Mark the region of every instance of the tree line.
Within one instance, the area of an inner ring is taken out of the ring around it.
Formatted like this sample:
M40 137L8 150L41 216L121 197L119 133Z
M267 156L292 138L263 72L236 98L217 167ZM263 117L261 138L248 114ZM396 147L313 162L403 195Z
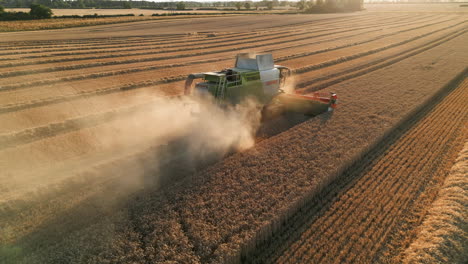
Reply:
M270 8L282 6L295 6L297 2L290 1L268 0L264 0L257 2L250 1L234 2L200 2L186 1L164 2L140 1L125 1L103 0L0 0L0 5L9 8L27 8L31 6L31 4L39 4L53 8L74 8L78 9L83 8L107 8L111 9L128 8L166 9L206 8L222 8L241 9L237 7L240 6L247 9L255 8L257 9L260 7Z
M306 12L307 13L330 13L341 12L356 11L363 10L363 0L300 0L297 4L297 8Z
M42 19L51 18L53 13L51 9L48 7L40 4L32 3L30 6L30 11L28 12L5 12L4 7L0 5L0 21L19 20L23 20Z

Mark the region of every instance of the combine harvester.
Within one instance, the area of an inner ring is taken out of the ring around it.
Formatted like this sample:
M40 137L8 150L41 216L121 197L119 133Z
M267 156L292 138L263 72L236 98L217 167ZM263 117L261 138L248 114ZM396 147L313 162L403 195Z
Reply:
M212 95L220 105L230 104L235 105L240 103L249 98L254 98L259 102L262 107L262 118L266 119L289 112L300 113L313 116L318 115L327 111L331 111L335 108L337 101L337 95L334 93L315 92L307 95L303 95L296 93L286 93L283 89L286 85L287 79L291 74L290 68L274 64L272 54L253 55L245 53L237 55L235 67L222 70L218 72L208 72L204 73L190 74L187 79L185 85L185 95ZM193 88L193 79L203 79L203 81L196 83Z

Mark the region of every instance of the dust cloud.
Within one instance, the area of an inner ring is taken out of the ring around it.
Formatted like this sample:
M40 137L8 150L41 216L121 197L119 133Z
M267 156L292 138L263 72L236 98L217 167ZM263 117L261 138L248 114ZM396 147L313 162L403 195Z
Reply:
M244 150L253 146L255 133L260 124L260 112L256 103L248 100L244 104L233 106L220 106L214 99L191 97L157 97L153 94L139 94L153 98L142 103L141 97L129 99L136 107L128 111L116 110L117 119L109 119L108 115L96 126L88 126L84 120L81 124L75 122L73 131L45 139L47 145L41 144L25 144L3 150L0 154L9 159L3 166L7 169L13 167L13 162L24 163L28 162L32 165L20 173L10 169L9 174L0 175L1 189L0 204L0 248L27 235L34 230L40 228L46 230L49 224L56 230L67 230L68 226L56 223L66 223L77 215L112 215L120 210L133 195L145 191L158 191L167 184L186 176L196 167L198 161L208 161L215 162L230 153ZM84 220L83 226L89 224Z
M283 87L282 86L282 90L286 93L290 94L294 94L296 89L296 83L295 76L296 75L292 74L288 76Z
M157 146L161 145L166 147L159 150L155 159L160 162L159 166L164 166L172 160L186 161L182 166L195 166L199 162L213 161L218 160L231 152L241 151L252 147L255 142L255 133L260 125L260 112L257 103L251 99L237 106L220 105L211 97L178 97L176 98L166 98L155 100L154 105L150 111L136 114L132 117L145 123L145 128L139 129L137 134L140 139L146 138L150 144ZM172 175L160 175L167 178ZM122 134L133 134L128 131ZM192 164L187 165L187 161Z
M168 163L179 158L192 163L183 166L194 165L198 160L219 159L232 151L241 151L254 145L254 135L260 123L260 114L256 102L248 100L242 104L234 106L221 106L212 98L188 97L166 97L140 92L137 97L129 99L129 104L134 106L127 109L114 110L113 115L118 117L111 119L108 114L95 113L100 118L97 125L89 126L87 119L71 122L64 120L61 127L72 127L71 131L28 144L6 149L0 155L6 156L5 171L10 171L8 175L3 175L1 181L5 184L2 189L6 192L0 200L4 201L19 198L32 191L36 193L38 189L59 189L65 184L80 185L82 189L87 185L98 184L112 178L121 183L121 185L133 190L150 181L157 182L159 175L165 173L164 177L170 179L172 171L162 171L160 167L167 167ZM106 108L118 109L112 102L106 102ZM142 97L154 98L148 103L147 98L142 105Z

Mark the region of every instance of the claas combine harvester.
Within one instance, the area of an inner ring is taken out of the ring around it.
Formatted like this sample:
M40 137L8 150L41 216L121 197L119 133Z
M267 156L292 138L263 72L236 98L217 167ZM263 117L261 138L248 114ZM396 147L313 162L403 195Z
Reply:
M262 117L266 118L287 112L302 113L306 115L317 115L327 111L331 111L335 108L338 96L334 93L323 93L317 92L306 95L295 93L288 93L284 91L285 86L287 82L287 78L291 75L291 71L286 67L274 64L272 54L266 54L255 55L247 54L238 54L236 60L235 67L216 72L210 72L191 74L188 77L185 84L185 95L192 95L197 94L203 96L205 95L212 96L221 104L238 104L249 98L254 98L259 102L262 107ZM203 79L194 85L193 84L194 79Z

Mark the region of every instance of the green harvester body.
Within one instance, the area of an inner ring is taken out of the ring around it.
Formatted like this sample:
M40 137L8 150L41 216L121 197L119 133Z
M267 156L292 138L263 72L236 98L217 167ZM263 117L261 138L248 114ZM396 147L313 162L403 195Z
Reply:
M195 94L213 96L220 104L238 104L249 98L253 98L262 105L264 110L277 113L290 112L297 112L309 115L316 115L333 109L336 103L336 94L332 93L315 93L304 95L293 93L285 93L283 89L286 83L286 79L290 76L290 70L286 67L278 65L274 65L272 55L270 54L255 55L245 54L239 54L236 59L235 67L226 69L221 71L190 74L187 79L185 86L185 94L190 95ZM202 82L195 83L195 90L192 86L193 79L202 79Z

